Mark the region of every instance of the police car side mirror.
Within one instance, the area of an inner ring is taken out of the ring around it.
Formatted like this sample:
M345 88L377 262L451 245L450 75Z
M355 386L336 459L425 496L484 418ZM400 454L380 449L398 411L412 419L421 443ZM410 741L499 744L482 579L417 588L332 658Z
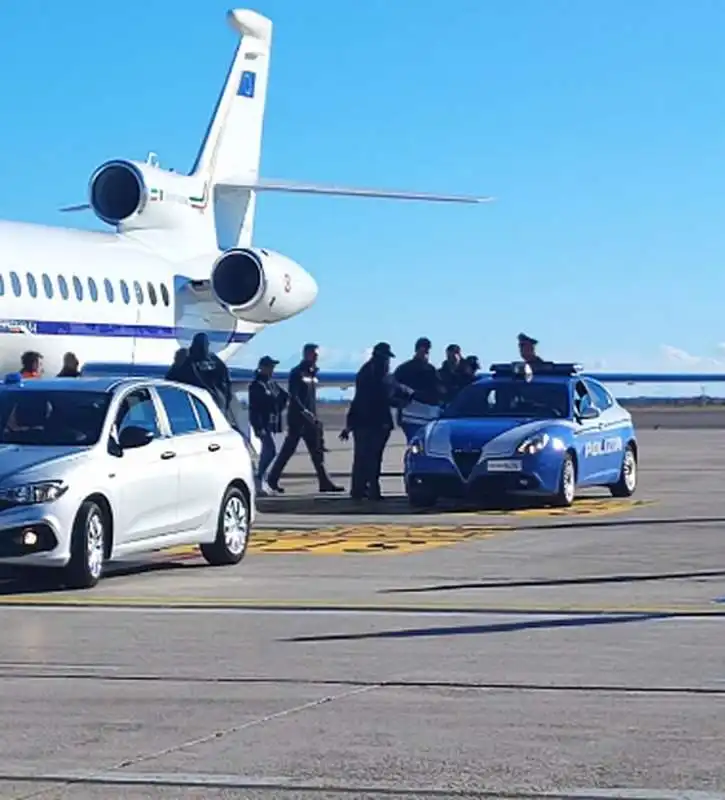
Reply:
M595 419L600 416L600 410L593 406L590 406L581 411L578 412L578 417L581 421Z

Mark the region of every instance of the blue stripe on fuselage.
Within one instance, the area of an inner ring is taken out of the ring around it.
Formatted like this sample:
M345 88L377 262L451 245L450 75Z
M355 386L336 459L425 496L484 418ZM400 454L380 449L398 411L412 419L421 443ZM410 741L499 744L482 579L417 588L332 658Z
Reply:
M187 340L201 329L176 326L165 326L57 321L17 319L0 319L0 333L21 333L17 330L9 330L8 326L27 329L32 334L44 336L84 336L97 337L163 339ZM225 344L248 342L255 334L250 332L231 332L227 330L203 329L211 342L221 342Z

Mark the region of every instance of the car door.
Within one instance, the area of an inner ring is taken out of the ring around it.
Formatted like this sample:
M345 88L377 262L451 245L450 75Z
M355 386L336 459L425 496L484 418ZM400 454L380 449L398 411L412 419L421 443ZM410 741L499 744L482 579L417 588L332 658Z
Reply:
M575 411L575 437L578 465L578 484L583 485L597 483L602 467L598 455L601 448L601 427L600 414L586 385L582 380L577 380L573 388L573 407Z
M215 467L214 456L221 448L210 439L209 431L204 429L196 410L194 400L200 401L182 388L174 386L157 386L156 391L164 410L172 438L168 444L175 454L179 472L178 528L180 532L208 527L211 514L216 518L221 497L218 487L218 471Z
M143 447L124 450L121 456L114 459L113 466L118 502L116 503L118 518L115 528L115 544L120 545L170 533L177 529L178 482L178 462L173 456L159 418L158 410L151 392L148 388L137 388L127 393L121 400L115 419L113 435L117 438L126 426L138 426L153 433L154 439Z
M623 438L625 428L629 423L623 416L620 408L602 385L590 379L583 379L595 405L600 412L600 428L601 448L597 458L599 478L605 483L614 482L618 479L621 469L625 442Z

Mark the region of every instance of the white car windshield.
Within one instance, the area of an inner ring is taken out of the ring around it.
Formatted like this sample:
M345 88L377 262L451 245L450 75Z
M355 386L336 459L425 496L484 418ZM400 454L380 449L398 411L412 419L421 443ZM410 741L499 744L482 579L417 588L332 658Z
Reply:
M442 414L443 418L521 417L542 419L553 418L567 418L569 413L569 389L567 383L543 382L526 382L517 381L489 381L471 385L463 390Z
M11 444L45 446L87 446L95 444L100 437L111 396L103 392L80 391L12 389L0 392L0 444Z

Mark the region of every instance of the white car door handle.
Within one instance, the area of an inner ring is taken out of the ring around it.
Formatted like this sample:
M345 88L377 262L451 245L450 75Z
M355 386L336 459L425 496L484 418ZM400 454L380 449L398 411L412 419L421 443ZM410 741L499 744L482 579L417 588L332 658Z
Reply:
M167 460L175 457L176 453L173 451L165 451L160 456L162 460Z
M217 443L212 443L208 445L208 450L211 452L215 452L219 450L221 446Z

